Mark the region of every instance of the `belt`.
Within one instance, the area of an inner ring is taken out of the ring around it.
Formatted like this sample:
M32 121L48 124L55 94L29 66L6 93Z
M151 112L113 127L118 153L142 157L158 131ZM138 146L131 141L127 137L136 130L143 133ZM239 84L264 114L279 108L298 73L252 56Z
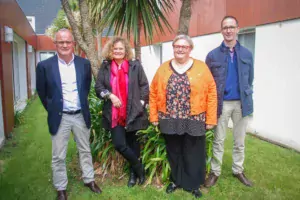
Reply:
M63 111L64 114L74 115L77 114L78 114L82 111L80 110L77 110L73 111Z

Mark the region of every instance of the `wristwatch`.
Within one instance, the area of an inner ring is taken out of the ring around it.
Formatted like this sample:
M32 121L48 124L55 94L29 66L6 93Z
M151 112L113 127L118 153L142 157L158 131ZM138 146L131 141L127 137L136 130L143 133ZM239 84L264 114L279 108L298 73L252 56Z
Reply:
M107 99L111 93L109 90L103 90L100 94L102 98L106 98Z

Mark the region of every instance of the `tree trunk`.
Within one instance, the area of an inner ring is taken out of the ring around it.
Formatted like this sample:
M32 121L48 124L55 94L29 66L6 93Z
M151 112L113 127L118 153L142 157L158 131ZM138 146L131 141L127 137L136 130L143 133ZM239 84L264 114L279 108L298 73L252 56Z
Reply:
M86 54L86 55L91 64L92 72L93 76L96 81L98 74L98 72L100 67L99 60L98 60L96 52L93 52L93 54L88 54L90 53Z
M179 24L179 28L177 32L178 36L180 34L183 34L188 35L189 31L189 26L191 15L191 0L182 0L182 4L180 12Z
M141 18L139 15L138 29L137 27L138 31L138 34L136 40L134 40L135 52L135 58L141 61L141 48L140 41L141 33L141 29L142 23Z
M100 63L98 59L96 50L94 42L94 38L92 34L92 29L91 22L89 18L89 11L88 6L86 0L79 0L79 4L81 20L81 28L82 32L81 33L80 29L76 23L76 22L72 13L68 0L61 0L62 5L72 29L73 34L75 39L77 43L84 52L91 63L92 73L95 79L97 76Z
M97 77L100 64L97 53L96 49L93 35L93 31L91 21L89 17L89 10L88 5L86 0L79 0L79 4L81 20L82 30L84 39L87 44L88 48L89 49L85 52L87 56L91 63L92 71L94 78L96 79Z
M98 56L98 60L101 61L102 61L102 31L97 30L97 34L96 32L97 36L96 35L97 39L97 44Z

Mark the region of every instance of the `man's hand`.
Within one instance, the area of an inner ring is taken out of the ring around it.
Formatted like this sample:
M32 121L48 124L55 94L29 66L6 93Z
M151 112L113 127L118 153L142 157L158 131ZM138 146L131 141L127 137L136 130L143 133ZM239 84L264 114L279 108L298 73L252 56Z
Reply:
M113 94L110 94L109 97L114 107L119 108L123 105L122 104L118 97Z
M207 131L209 129L213 129L215 125L213 125L207 124L206 127Z

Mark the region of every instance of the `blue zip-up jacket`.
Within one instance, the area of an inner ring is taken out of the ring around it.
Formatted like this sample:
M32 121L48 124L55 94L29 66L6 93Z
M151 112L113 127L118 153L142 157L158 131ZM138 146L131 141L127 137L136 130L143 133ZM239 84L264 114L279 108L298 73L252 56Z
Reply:
M253 59L252 53L238 42L235 47L237 63L238 75L240 95L240 99L242 107L242 113L243 117L249 115L253 113L253 100L252 96L253 92L253 80L254 76ZM218 107L217 111L218 117L222 114L223 101L224 97L224 93L226 85L226 81L228 70L228 58L230 60L229 49L221 44L220 46L216 48L209 52L206 58L206 63L210 69L213 76L215 80L217 88L218 100Z

